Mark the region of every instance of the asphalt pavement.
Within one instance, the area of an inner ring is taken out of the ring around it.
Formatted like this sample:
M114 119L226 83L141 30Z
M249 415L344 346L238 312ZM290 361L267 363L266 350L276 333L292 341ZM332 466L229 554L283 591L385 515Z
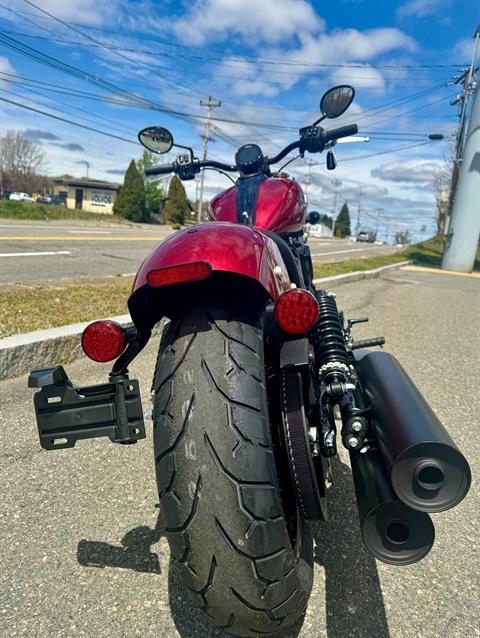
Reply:
M103 440L81 441L74 450L44 451L38 446L31 391L26 388L26 377L0 383L1 429L0 477L2 488L0 550L0 635L7 637L64 638L160 638L223 638L224 634L212 627L200 612L192 608L170 564L168 544L162 534L162 518L157 508L150 423L146 441L125 448ZM478 354L480 342L480 279L398 270L378 279L337 286L337 300L348 316L370 315L370 323L354 327L356 338L385 335L388 350L398 357L471 463L474 480L469 496L452 511L433 515L437 538L431 553L420 563L399 569L375 561L362 546L347 455L342 447L340 460L334 464L334 483L329 492L330 522L315 525L315 583L307 613L300 623L285 636L305 638L455 638L480 636L479 575L478 562L479 516L478 476L480 447L477 424L480 407ZM159 338L154 339L131 367L131 376L140 379L145 410L149 409L149 390ZM78 384L105 382L108 367L82 359L66 367L71 379Z
M134 274L150 250L173 231L167 226L137 225L122 225L105 222L83 222L76 220L40 221L0 220L0 284L37 284L82 278L93 278ZM396 247L352 242L348 240L311 238L309 242L314 260L326 263L351 258L359 258L380 254L387 254L395 251Z

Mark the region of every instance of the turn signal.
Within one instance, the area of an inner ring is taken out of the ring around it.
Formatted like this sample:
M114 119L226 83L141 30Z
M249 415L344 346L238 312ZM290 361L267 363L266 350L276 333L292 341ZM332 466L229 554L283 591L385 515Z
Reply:
M314 326L318 319L319 315L319 306L316 297L306 290L295 288L285 292L276 300L274 316L281 329L292 334L300 334L308 331Z
M115 322L108 320L104 320L91 323L85 329L82 334L81 342L83 350L88 357L97 362L107 362L116 359L124 350L127 342L123 328Z
M208 262L202 261L197 261L163 268L150 271L147 275L147 282L150 286L155 287L166 286L174 284L183 283L201 280L208 278L211 272L212 268Z

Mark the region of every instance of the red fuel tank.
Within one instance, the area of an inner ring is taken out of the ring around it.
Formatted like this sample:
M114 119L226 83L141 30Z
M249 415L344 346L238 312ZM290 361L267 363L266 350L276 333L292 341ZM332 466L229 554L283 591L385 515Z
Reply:
M257 202L255 227L267 229L277 233L289 233L301 231L303 226L306 212L306 202L302 189L296 181L285 176L277 176L264 179L260 184ZM236 222L236 186L233 186L212 199L210 206L210 216L212 220L221 221Z

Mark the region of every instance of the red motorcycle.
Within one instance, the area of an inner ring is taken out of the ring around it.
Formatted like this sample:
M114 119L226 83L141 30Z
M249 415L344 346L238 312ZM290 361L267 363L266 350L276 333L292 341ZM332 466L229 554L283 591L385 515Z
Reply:
M366 318L345 321L332 293L315 289L309 248L302 239L307 204L297 181L271 169L295 149L302 155L327 150L327 167L335 167L333 148L337 139L357 133L356 124L326 131L319 122L342 115L351 103L355 92L347 85L330 89L321 99L321 117L275 157L267 158L257 144L246 144L237 151L234 165L196 159L190 148L172 164L146 169L149 176L174 172L185 181L206 168L240 174L232 187L212 199L209 222L183 229L160 243L140 266L128 304L133 323L127 330L109 320L89 324L81 338L85 353L95 361L116 360L106 385L74 387L61 366L32 372L28 385L40 388L34 399L41 446L49 450L73 447L78 439L108 436L114 443L131 444L146 437L138 383L128 378L128 366L147 343L156 324L166 317L152 386L155 465L160 502L173 560L192 599L220 627L239 636L275 635L297 620L307 606L313 580L313 545L310 522L327 520L327 488L338 437L349 451L363 539L368 549L380 560L401 566L423 559L433 545L434 529L428 513L450 509L466 495L470 484L469 465L399 363L390 354L366 349L384 344L384 338L353 341L351 327ZM153 152L168 152L174 142L168 130L153 126L139 133L140 142ZM342 416L336 423L334 409Z

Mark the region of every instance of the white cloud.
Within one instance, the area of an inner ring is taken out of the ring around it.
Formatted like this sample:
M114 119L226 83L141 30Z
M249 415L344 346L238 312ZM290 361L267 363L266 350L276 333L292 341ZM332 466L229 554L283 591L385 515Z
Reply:
M435 177L440 169L443 162L439 160L427 160L420 159L416 160L401 161L384 164L372 170L371 175L382 180L400 183L423 184L432 183Z
M270 97L277 95L279 91L274 85L268 82L268 79L264 80L260 79L261 71L259 66L239 56L231 56L224 59L217 68L214 74L218 79L224 79L230 75L232 76L231 85L235 94L241 96L256 95L254 94Z
M9 82L9 77L10 79L12 75L16 75L15 69L13 68L8 59L4 57L0 57L0 86L4 83L3 85L5 88L5 84ZM10 75L1 75L2 73L8 74L12 74Z
M346 69L339 68L332 72L330 77L333 84L351 84L357 89L361 88L373 90L376 93L383 93L386 88L386 82L381 72L369 65L365 64L360 66Z
M410 0L398 7L396 14L397 18L401 19L409 17L414 17L421 18L433 15L441 14L443 9L451 3L447 0Z
M217 40L227 41L231 36L240 36L242 40L250 44L259 43L278 43L290 38L300 31L312 32L321 30L324 24L309 3L304 0L263 0L259 2L244 0L230 0L226 3L215 0L197 0L188 13L177 20L173 25L173 29L178 38L185 43L196 45L202 45Z
M35 4L42 9L50 13L60 19L69 22L77 22L85 25L94 26L99 26L104 24L106 18L115 14L115 6L118 2L99 2L96 0L67 0L63 1L53 0L35 0ZM13 2L13 8L21 8L24 12L25 8L25 3ZM29 12L40 16L44 15L33 7L28 7Z
M472 58L474 50L474 46L475 42L474 38L463 38L455 45L454 50L454 55L459 58L460 63L466 62L470 62Z

